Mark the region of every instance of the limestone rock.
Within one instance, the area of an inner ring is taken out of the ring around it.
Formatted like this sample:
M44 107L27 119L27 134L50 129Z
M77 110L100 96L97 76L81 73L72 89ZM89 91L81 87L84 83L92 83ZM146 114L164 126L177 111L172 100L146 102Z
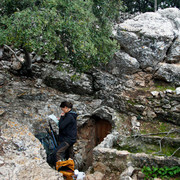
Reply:
M157 72L156 72L154 77L157 79L161 80L165 80L166 82L173 83L179 86L180 84L180 66L177 64L173 64L161 63L158 65L158 69Z
M177 87L175 91L178 96L180 93L180 87Z
M102 119L104 119L110 121L112 118L114 111L112 108L105 106L103 106L95 110L92 114L97 116L101 118Z
M105 175L100 172L96 171L92 174L88 174L86 177L86 180L103 180L103 179Z
M157 91L152 91L151 93L154 97L158 97L159 96L159 92Z
M93 174L89 174L87 175L86 176L86 180L95 180L95 176L94 178Z
M94 174L95 179L98 180L103 180L104 176L105 175L100 172L97 172L97 170Z
M157 12L162 15L164 17L165 17L173 22L176 27L177 30L180 30L180 22L179 24L180 16L180 12L178 8L168 8L161 10L161 9Z
M73 82L72 77L74 74L74 70L69 71L71 72L63 71L59 71L57 70L57 66L49 65L47 67L42 70L44 70L42 74L43 74L44 83L49 86L63 92L70 93L81 94L79 95L89 94L89 95L93 93L92 79L89 75L83 74L79 77L77 77Z
M147 110L147 116L149 119L153 119L157 116L155 112L151 109L147 109L146 112Z
M121 173L121 177L129 176L133 176L132 175L134 171L134 168L131 166L129 166L126 170Z
M94 163L93 166L94 171L101 172L103 174L110 173L110 171L109 167L108 167L101 162L96 162L98 163Z
M117 135L118 133L114 131L112 133L107 135L104 139L98 146L99 147L112 148L114 143L115 142L117 138Z
M180 113L180 104L179 104L175 106L170 110L174 112Z
M166 59L166 62L169 63L179 63L180 61L180 37L179 35L173 43L172 46L171 46L169 51L168 52ZM180 17L179 19L179 25L180 23Z
M115 91L115 86L120 92L122 88L120 80L116 77L109 73L105 72L101 70L94 69L92 73L93 79L93 86L95 91L99 91L101 90L106 91L106 94L104 95L107 95L107 92L111 92L113 88Z
M138 122L136 117L134 115L131 119L132 129L135 130L139 130L140 124L140 122Z
M166 56L166 53L168 49L171 45L173 40L178 32L178 28L174 24L175 22L168 18L166 17L169 15L164 15L163 10L160 12L155 12L157 13L149 12L145 13L135 17L135 18L128 20L127 20L123 23L119 24L119 27L117 31L117 35L116 37L125 51L131 56L137 59L137 60L140 64L140 66L144 69L148 67L152 67L155 68L157 64L163 60ZM171 16L175 15L180 16L180 11L177 9L172 9L171 14ZM167 10L166 13L168 14Z
M118 51L120 52L115 53L115 56L113 60L109 62L108 67L107 67L110 73L114 75L122 77L120 76L127 74L129 74L127 75L132 74L138 71L139 69L139 63L136 59L132 57L128 54L122 51Z
M119 180L134 180L129 176L123 176L122 178L121 176Z
M0 116L2 116L5 112L5 110L1 108L0 111Z
M0 139L1 149L1 157L0 159L2 163L1 162L0 175L0 179L15 179L22 180L26 179L28 180L32 179L45 180L63 180L62 174L52 169L46 162L46 156L45 151L42 145L41 144L29 130L27 127L19 123L15 120L9 120L1 129L1 135Z
M22 65L19 61L15 60L14 59L12 66L13 69L16 70L20 70L22 66Z

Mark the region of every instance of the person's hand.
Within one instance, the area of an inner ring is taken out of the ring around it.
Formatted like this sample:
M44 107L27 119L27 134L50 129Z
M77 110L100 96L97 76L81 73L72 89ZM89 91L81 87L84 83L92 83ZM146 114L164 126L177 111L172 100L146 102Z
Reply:
M61 116L64 116L66 114L63 112L62 111Z
M56 117L58 121L59 119L60 121L60 117Z

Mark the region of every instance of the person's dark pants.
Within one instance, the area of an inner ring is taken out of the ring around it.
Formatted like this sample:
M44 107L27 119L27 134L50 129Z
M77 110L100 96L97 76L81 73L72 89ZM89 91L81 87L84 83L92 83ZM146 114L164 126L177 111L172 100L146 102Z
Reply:
M66 159L70 159L69 158L73 159L74 158L73 145L69 146L69 147L66 151Z
M48 156L47 158L47 162L50 164L55 166L55 165L58 160L62 160L62 161L66 159L67 157L67 151L70 146L67 142L60 142L58 146L53 152L53 153Z
M60 144L57 148L56 151L56 162L59 160L65 160L66 158L66 152L70 145L66 142L63 142L61 143Z

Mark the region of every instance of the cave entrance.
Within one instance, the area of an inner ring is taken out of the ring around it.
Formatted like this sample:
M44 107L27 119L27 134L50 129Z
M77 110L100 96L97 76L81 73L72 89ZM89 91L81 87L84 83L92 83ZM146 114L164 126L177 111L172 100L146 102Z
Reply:
M101 143L106 136L111 132L112 126L110 122L106 120L100 119L97 118L95 121L95 146L96 146Z
M81 151L83 161L83 165L82 169L85 170L87 170L89 166L93 165L92 164L93 158L93 151L94 147L95 147L102 142L107 135L111 132L112 127L111 123L107 120L102 119L96 116L93 116L80 127L78 129L78 141L77 148L80 149L78 148L82 149L82 153Z

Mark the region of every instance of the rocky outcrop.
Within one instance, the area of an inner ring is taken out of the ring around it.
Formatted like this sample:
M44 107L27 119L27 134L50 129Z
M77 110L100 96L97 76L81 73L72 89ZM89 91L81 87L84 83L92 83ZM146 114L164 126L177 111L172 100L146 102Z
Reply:
M130 55L125 52L121 51L120 51L116 53L115 52L115 56L114 58L109 64L108 69L110 73L116 76L121 77L126 74L129 74L130 75L135 73L139 71L140 71L139 66L140 66L139 63L136 58L131 57Z
M108 135L104 140L103 142L93 149L93 163L91 171L98 171L105 175L104 176L104 177L109 176L110 178L123 180L124 179L132 179L132 178L135 168L138 169L142 168L144 166L150 166L162 167L166 166L171 167L180 165L179 159L178 158L157 156L143 153L130 153L129 151L125 151L119 150L114 146L114 142L116 145L116 139L112 139L113 133L112 136ZM116 138L118 137L117 132L113 132L116 134ZM135 180L138 176L139 175L135 175ZM119 136L122 137L122 135ZM141 146L140 143L139 146ZM130 144L132 143L131 141ZM102 168L105 167L107 168ZM108 173L111 172L110 174ZM114 177L112 176L115 175Z
M79 94L82 95L86 94L89 95L93 94L93 88L92 77L86 74L82 74L81 76L77 74L75 75L78 78L74 79L73 80L74 70L72 69L68 72L64 70L65 71L59 71L57 70L57 66L50 65L46 65L45 63L44 71L41 71L42 74L41 74L44 80L44 83L49 86L62 92L69 93Z
M158 65L158 69L154 75L154 78L165 81L170 83L172 82L178 86L180 86L180 64L173 64L163 63L159 63Z
M160 10L155 13L150 12L138 15L132 19L128 19L122 23L116 25L115 27L117 31L115 34L115 38L120 42L121 48L124 52L119 52L120 56L116 57L109 65L110 71L116 75L121 75L121 71L122 72L128 75L129 71L130 66L133 74L134 70L133 63L136 69L137 67L137 62L139 63L139 67L144 71L149 72L157 72L155 78L159 79L163 79L168 82L178 85L180 81L178 72L180 72L179 59L180 53L179 49L180 25L180 13L179 9L173 8L167 8L169 9ZM171 78L167 77L168 70L171 74ZM166 65L160 63L165 61ZM112 65L117 64L116 68ZM175 63L173 65L168 63ZM129 64L131 61L131 67ZM166 66L166 69L162 67ZM134 64L136 61L136 66Z
M113 179L120 178L120 173L127 169L130 163L135 168L146 162L153 166L153 162L162 165L165 161L169 163L171 161L161 158L155 158L150 155L140 153L134 155L127 151L120 151L113 148L114 141L118 141L118 134L127 136L141 134L145 122L150 124L143 129L147 129L150 127L154 130L160 119L169 126L173 124L172 128L179 128L180 111L179 102L180 95L179 84L180 80L179 67L179 9L171 9L161 10L155 13L147 13L139 15L132 19L116 25L116 37L121 45L121 49L115 53L114 58L108 65L100 69L94 69L90 72L77 77L74 70L66 65L61 65L61 71L58 71L58 60L53 62L50 59L47 63L40 57L32 53L33 60L32 69L34 74L34 78L21 77L15 76L8 71L15 68L11 54L4 50L0 50L0 119L2 150L2 158L0 159L1 173L4 177L9 177L8 173L11 166L12 171L9 175L16 179L32 179L33 177L40 179L39 172L43 171L42 179L50 178L50 174L55 179L61 178L61 175L53 170L47 165L43 148L34 136L37 133L44 132L48 124L48 115L53 114L59 117L60 111L59 105L61 101L67 100L72 102L79 116L77 120L79 131L79 135L82 135L75 146L77 164L82 168L90 165L90 161L86 164L87 156L92 161L92 149L97 145L95 142L95 128L93 122L97 121L95 118L108 121L118 133L109 134L99 146L94 149L94 158L93 162L94 174L89 173L89 179L97 176L101 179L106 178L106 173L111 175ZM54 129L57 130L56 124L52 122ZM177 164L176 161L172 161L172 165ZM84 131L80 132L84 127ZM16 135L14 138L12 134Z
M0 138L0 165L1 166L0 171L0 179L7 179L16 180L14 179L22 180L26 179L28 180L32 179L45 180L63 180L62 174L52 169L46 162L46 154L44 149L40 142L35 137L29 130L29 128L19 123L16 120L12 119L5 124L1 127Z
M177 125L180 125L180 121L179 100L180 96L178 94L177 95L175 90L168 89L163 91L158 91L158 89L152 91L145 89L141 89L141 91L137 90L138 91L134 91L134 96L132 93L129 97L127 94L127 110L128 108L130 113L131 112L136 114L135 116L142 120L146 120L151 121L154 119L160 119L164 121L170 122Z

